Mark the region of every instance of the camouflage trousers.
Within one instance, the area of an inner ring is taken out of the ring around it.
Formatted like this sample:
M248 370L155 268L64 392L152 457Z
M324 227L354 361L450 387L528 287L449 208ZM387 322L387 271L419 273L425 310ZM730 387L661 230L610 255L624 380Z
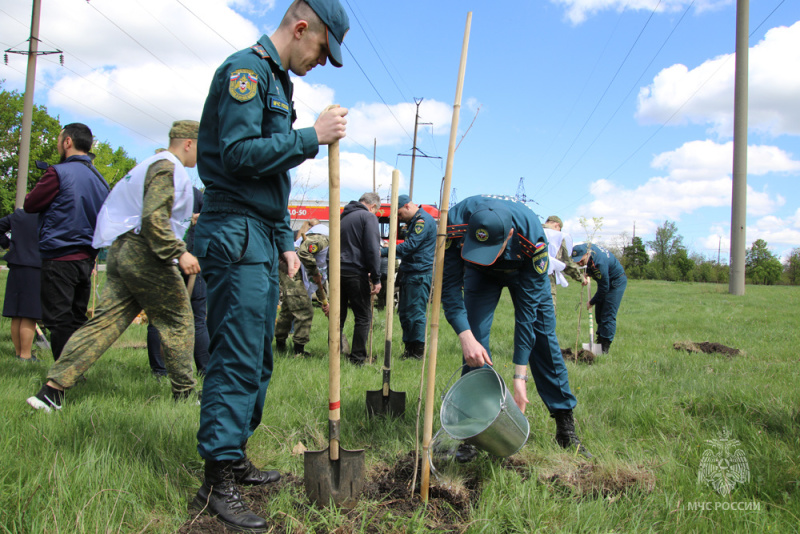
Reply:
M275 339L279 342L286 340L294 323L293 342L297 345L306 345L310 340L310 335L314 312L311 300L299 272L292 280L286 273L280 272L280 283L282 303L275 330Z
M194 340L193 316L186 288L177 266L157 258L141 238L125 234L116 240L109 251L107 269L107 279L93 317L71 336L58 360L49 371L47 378L66 388L72 387L76 382L105 352L123 333L143 308L148 319L160 332L164 351L164 361L174 394L186 394L196 386L192 367Z
M557 284L556 280L555 275L549 275L552 301L553 301L554 313L556 310L556 302Z

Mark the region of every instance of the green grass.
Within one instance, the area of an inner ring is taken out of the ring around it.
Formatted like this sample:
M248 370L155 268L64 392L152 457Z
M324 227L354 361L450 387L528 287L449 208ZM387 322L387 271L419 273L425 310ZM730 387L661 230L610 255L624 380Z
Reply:
M298 442L315 451L327 447L327 396L326 321L318 310L308 350L320 357L303 359L278 358L262 424L247 447L256 464L278 469L295 477L258 502L257 510L267 516L275 532L429 532L435 530L476 532L800 532L800 394L796 385L800 369L800 288L748 286L746 297L729 296L725 285L630 281L618 319L618 333L611 352L592 365L568 363L571 385L579 401L575 413L579 435L597 459L588 463L561 451L553 441L554 423L529 383L531 436L524 449L509 462L483 456L471 464L449 468L471 489L465 511L453 510L448 500L432 498L428 508L403 496L364 498L350 511L309 505L302 487L303 457L292 453ZM88 381L69 391L67 408L51 416L29 409L24 400L39 389L52 358L40 349L43 364L14 361L8 319L3 318L0 329L0 532L202 532L216 525L205 520L188 527L187 504L201 481L202 463L195 450L199 408L191 403L174 404L167 384L151 378L144 346L145 326L134 325L87 374ZM407 393L407 413L401 421L365 418L365 391L381 389L380 365L342 365L342 447L365 450L369 478L414 449L416 407L420 389L420 362L394 359L391 389ZM725 497L697 479L703 452L727 429L747 458L751 478ZM513 328L511 301L505 293L493 327L493 358L500 374L510 381ZM461 361L457 337L441 318L435 431L441 392ZM574 285L558 294L558 332L563 348L575 346L580 288ZM713 341L742 350L736 357L678 352L671 346L678 341ZM376 314L374 350L379 360L383 357L385 316ZM393 342L395 356L401 352L401 330L395 317ZM581 342L588 341L587 317L584 310Z

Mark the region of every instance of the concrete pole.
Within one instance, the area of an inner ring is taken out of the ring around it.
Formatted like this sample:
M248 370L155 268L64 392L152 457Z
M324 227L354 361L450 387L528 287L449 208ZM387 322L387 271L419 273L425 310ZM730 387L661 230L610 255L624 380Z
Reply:
M376 152L377 140L378 139L374 138L373 160L373 193L377 193L376 184Z
M409 199L413 201L413 195L414 175L416 152L418 122L419 118L419 107L423 99L421 98L417 102L415 98L416 106L416 111L414 132L412 152L411 170L410 179L409 195Z
M749 24L749 0L737 0L735 82L734 109L734 137L733 160L730 260L729 293L733 295L745 295L746 209L747 165L748 88L748 64L749 46L748 42Z
M38 41L41 0L33 0L33 7L26 79L26 86L23 103L23 113L21 130L15 208L20 209L23 205L27 189L27 182L30 152L35 77L36 63L38 52Z

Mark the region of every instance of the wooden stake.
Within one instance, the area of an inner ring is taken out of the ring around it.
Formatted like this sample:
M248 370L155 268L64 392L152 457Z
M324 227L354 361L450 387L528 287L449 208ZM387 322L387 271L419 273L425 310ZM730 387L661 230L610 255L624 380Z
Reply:
M472 12L468 12L463 42L451 127L450 138L442 196L440 204L440 217L438 222L434 272L436 277L433 284L434 292L431 315L431 325L425 409L423 428L423 450L422 473L420 495L423 502L428 502L430 478L429 450L432 434L439 323L441 306L441 288L443 276L444 256L447 233L447 219L453 164L466 63Z

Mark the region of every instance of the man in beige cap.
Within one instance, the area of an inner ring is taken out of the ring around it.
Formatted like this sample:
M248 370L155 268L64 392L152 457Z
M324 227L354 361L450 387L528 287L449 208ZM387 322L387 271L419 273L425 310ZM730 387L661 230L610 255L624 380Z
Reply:
M193 318L186 287L178 269L189 275L201 272L198 261L186 248L182 238L191 221L193 200L192 185L185 168L196 165L198 122L185 120L173 122L168 149L143 161L116 184L99 212L92 245L96 249L111 246L108 256L107 279L95 315L70 337L60 358L48 372L47 381L36 395L27 399L29 406L49 412L61 409L65 390L73 386L77 381L123 333L143 308L150 321L161 333L166 366L175 400L188 397L196 384L192 369L194 334Z
M543 226L548 240L548 251L551 257L558 261L551 261L549 276L551 288L551 294L555 309L556 303L557 284L566 287L566 280L563 275L566 274L578 282L583 283L583 278L578 266L572 260L570 256L572 248L572 238L568 234L562 233L563 224L561 218L555 215L551 215L547 219Z

